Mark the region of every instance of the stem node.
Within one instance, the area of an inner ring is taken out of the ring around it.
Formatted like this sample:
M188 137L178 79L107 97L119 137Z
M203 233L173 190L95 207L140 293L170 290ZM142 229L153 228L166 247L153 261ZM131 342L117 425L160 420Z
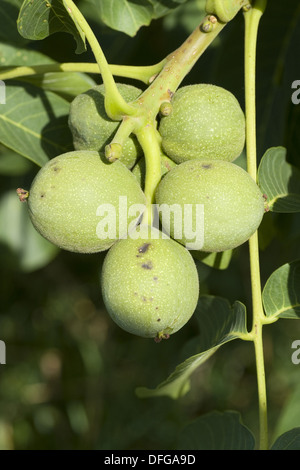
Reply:
M110 163L117 161L122 155L122 147L120 144L116 143L110 143L112 144L108 144L105 148L105 156Z

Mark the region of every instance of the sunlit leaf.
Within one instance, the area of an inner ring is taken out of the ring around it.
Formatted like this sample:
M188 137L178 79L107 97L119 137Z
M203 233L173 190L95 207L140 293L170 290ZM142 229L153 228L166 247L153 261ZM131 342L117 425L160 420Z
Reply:
M300 318L300 261L298 260L293 262L285 264L271 274L265 285L263 292L263 301L265 312L268 317L295 319Z
M294 212L300 212L300 170L286 162L286 149L282 147L277 147L267 150L260 163L258 171L258 183L263 193L265 193L267 197L267 202L270 210L274 212L285 212L289 213Z
M88 75L84 73L74 72L47 72L42 74L35 74L18 78L18 80L31 83L45 90L52 91L69 100L95 86L96 82ZM16 66L27 66L33 68L40 65L48 65L55 64L55 61L44 54L37 51L30 50L17 47L0 42L0 75L11 70ZM8 80L3 80L8 84Z
M55 61L49 57L42 53L37 51L31 50L27 48L23 48L5 43L7 42L0 41L0 72L10 66L31 66L47 64L55 63Z
M113 29L123 32L133 37L141 27L149 25L152 20L165 15L181 4L186 2L188 0L139 0L138 2L135 0L90 0L96 7L101 19L105 24Z
M72 140L68 125L69 104L67 101L53 93L46 91L32 85L19 82L10 82L6 86L6 104L0 105L0 142L18 153L26 157L41 167L48 159L72 149Z
M154 389L149 389L145 387L139 387L136 391L137 395L142 398L164 395L169 396L174 399L178 398L188 392L189 388L189 381L190 377L194 371L217 351L220 346L247 333L246 326L246 309L244 305L236 301L232 307L228 301L220 297L208 296L201 296L199 300L195 315L199 325L200 335L194 339L195 349L195 354L190 357L176 367L175 371L164 381Z
M18 29L20 34L25 38L33 40L42 40L54 33L60 32L64 32L72 34L77 44L76 52L79 54L86 50L85 39L85 35L80 26L74 18L72 13L68 10L64 0L24 0L18 18Z
M95 81L87 75L83 73L73 72L61 72L53 73L49 72L41 75L36 75L32 77L27 77L25 80L33 84L46 90L51 91L57 94L70 101L71 100L78 95L85 92L96 85Z

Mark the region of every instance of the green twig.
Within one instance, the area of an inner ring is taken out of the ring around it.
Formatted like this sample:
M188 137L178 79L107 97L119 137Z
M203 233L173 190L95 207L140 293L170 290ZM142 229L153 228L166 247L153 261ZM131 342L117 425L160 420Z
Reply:
M136 109L125 101L121 95L117 87L107 61L98 41L88 23L78 8L73 2L72 0L65 0L66 8L69 14L78 28L79 26L85 35L88 42L89 43L100 71L106 91L105 94L105 108L108 115L111 119L121 120L124 115L133 115L136 113Z
M245 11L244 17L245 19L245 91L246 113L246 134L247 168L249 173L254 180L257 181L256 118L256 58L257 36L260 19L266 7L267 0L257 0L252 7ZM253 321L251 334L254 342L257 374L259 409L260 432L260 443L259 447L262 451L268 449L268 427L266 386L262 332L265 318L262 301L259 252L258 235L257 230L249 241L250 269L252 296Z
M12 66L0 67L0 79L5 80L48 73L67 72L78 72L92 74L99 74L99 65L96 63L56 63L52 64L47 64L31 66ZM108 66L112 75L127 78L138 80L143 82L148 85L155 76L160 72L165 62L165 60L157 64L149 66L126 66L110 64Z
M144 192L146 197L147 205L145 213L144 213L142 222L151 226L153 222L153 205L155 201L155 192L161 178L161 152L160 141L154 123L149 122L141 127L136 133L137 138L144 152L146 167Z
M211 15L207 15L179 48L166 57L164 66L153 82L141 96L138 100L143 107L154 119L159 112L161 104L166 102L171 101L173 95L183 80L193 67L208 47L220 33L226 25L225 23L220 23L217 18Z

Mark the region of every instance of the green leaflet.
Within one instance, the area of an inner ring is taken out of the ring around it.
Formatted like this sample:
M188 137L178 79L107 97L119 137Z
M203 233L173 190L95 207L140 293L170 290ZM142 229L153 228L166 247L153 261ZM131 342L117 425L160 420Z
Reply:
M267 197L267 202L269 209L273 212L280 212L284 213L300 212L300 170L286 161L286 149L282 147L275 147L267 150L260 163L258 171L258 183L263 193L265 193Z
M72 149L72 140L68 125L69 103L62 98L51 92L45 91L32 85L14 81L10 81L6 86L6 103L0 106L0 143L29 159L41 167L48 159Z
M222 413L214 411L198 418L194 421L186 425L180 433L178 441L179 449L194 450L254 450L255 442L254 437L248 428L242 424L239 413L232 411L226 411Z
M24 0L24 1L20 10L17 25L18 23L18 31L24 38L34 40L42 40L54 33L61 32L69 33L73 35L77 45L76 52L79 54L86 51L86 46L85 35L80 27L72 17L72 12L68 13L67 7L64 0Z
M176 8L181 4L186 2L188 0L139 0L139 2L132 0L89 0L95 5L97 13L102 21L111 28L125 33L130 36L134 36L141 27L149 25L152 20L164 16Z
M221 345L246 334L246 309L244 305L236 301L232 307L227 300L220 297L205 295L200 297L196 311L195 316L199 326L200 335L193 339L193 344L192 348L196 352L176 367L175 371L164 381L154 389L149 389L145 387L139 387L136 391L137 395L141 398L156 396L166 395L176 399L185 394L189 391L189 379L191 375L197 368L214 354Z
M282 266L272 273L265 285L263 292L263 301L266 317L295 319L300 318L300 261L298 260Z
M275 442L271 448L271 450L300 450L300 428L298 427L297 427L286 432L280 436L278 438Z

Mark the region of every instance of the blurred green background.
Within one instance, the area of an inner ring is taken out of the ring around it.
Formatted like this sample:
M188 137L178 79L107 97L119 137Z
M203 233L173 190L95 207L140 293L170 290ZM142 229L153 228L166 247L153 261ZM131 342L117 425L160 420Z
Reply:
M20 205L14 190L19 187L29 187L38 167L7 149L0 147L0 296L0 339L6 343L6 365L0 365L0 449L170 449L175 447L177 434L188 421L209 411L231 409L240 411L244 422L257 435L258 417L256 375L252 344L235 341L224 346L207 362L193 374L190 393L176 401L166 398L138 399L134 389L139 386L154 387L168 376L181 360L185 342L197 333L193 319L171 339L160 343L131 336L115 326L106 313L102 302L99 284L99 273L104 255L80 255L59 251L36 236L29 224L25 205ZM300 10L293 1L271 0L262 20L258 45L257 87L258 153L260 158L268 147L282 145L288 149L288 161L300 168L299 107L291 104L292 82L300 78L299 46L300 42ZM146 65L158 62L179 45L200 21L203 0L190 0L169 15L143 28L133 38L106 28L96 17L85 2L79 2L101 42L109 63ZM281 320L265 329L264 338L271 435L276 435L300 423L300 366L292 363L292 342L300 337L299 323L291 320ZM205 53L183 84L205 82L222 86L233 92L243 107L243 18L240 14ZM300 257L300 214L267 214L260 228L262 284L278 266ZM197 262L202 292L242 301L251 313L248 249L247 243L235 251L228 270L219 271ZM27 47L41 52L58 61L94 61L89 52L79 57L74 54L74 39L66 34L57 34L43 41L30 43ZM11 15L16 17L17 9Z

